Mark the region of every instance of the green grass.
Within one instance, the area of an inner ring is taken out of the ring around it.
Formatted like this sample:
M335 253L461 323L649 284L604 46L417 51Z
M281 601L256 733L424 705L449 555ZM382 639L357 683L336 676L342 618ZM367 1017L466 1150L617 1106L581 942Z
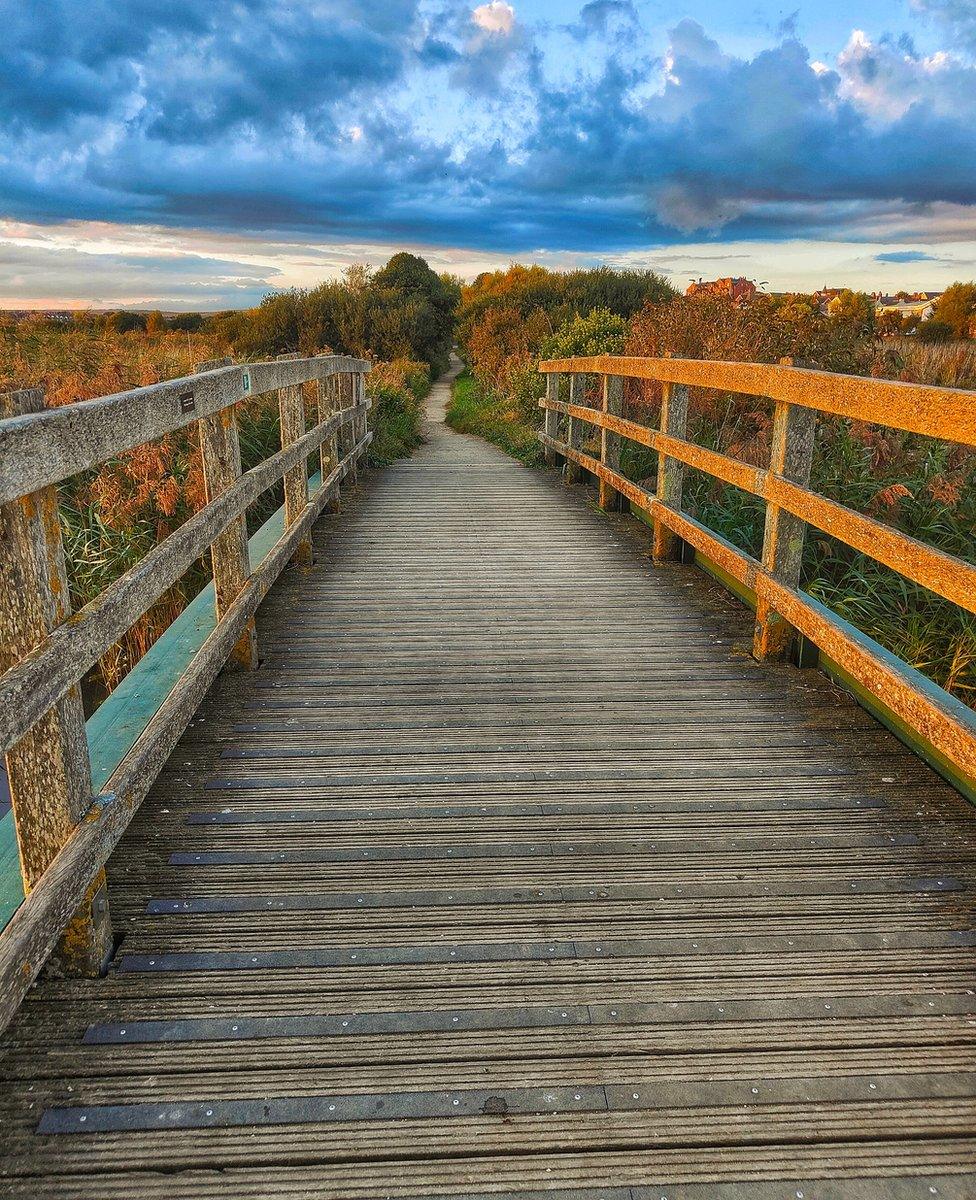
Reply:
M477 435L498 446L512 456L529 465L539 465L543 457L536 430L525 423L505 402L486 395L471 374L465 372L454 381L451 398L447 411L447 424L459 432Z

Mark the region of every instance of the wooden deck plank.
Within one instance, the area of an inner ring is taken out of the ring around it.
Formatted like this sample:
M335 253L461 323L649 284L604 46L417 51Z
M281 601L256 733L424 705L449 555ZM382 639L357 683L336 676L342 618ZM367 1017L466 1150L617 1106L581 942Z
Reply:
M259 613L261 670L220 678L109 864L110 900L122 941L106 980L42 980L0 1044L0 1133L4 1195L65 1200L201 1197L464 1197L468 1200L913 1200L934 1195L960 1200L976 1191L976 850L971 809L823 677L750 659L751 622L715 585L680 565L651 569L646 534L484 445L434 424L417 456L379 474L315 530L316 568L286 573Z

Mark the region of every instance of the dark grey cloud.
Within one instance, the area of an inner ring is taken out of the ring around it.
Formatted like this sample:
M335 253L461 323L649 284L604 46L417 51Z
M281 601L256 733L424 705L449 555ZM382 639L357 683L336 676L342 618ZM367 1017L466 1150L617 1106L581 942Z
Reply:
M309 237L437 244L519 252L544 248L605 252L682 239L855 235L866 215L936 212L940 205L976 206L976 68L959 58L923 59L907 43L853 39L831 69L815 64L789 25L778 43L747 59L730 55L695 22L683 19L670 32L666 59L654 58L633 6L623 0L591 0L568 29L581 49L569 69L549 70L546 37L518 22L517 4L421 6L420 0L167 0L0 0L7 38L0 52L0 215L36 222L87 219L300 234ZM954 13L953 0L918 0L930 12Z

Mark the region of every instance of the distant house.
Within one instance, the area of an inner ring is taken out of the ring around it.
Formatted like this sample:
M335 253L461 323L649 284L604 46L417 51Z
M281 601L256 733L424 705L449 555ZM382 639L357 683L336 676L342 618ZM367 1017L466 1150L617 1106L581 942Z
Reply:
M754 282L744 277L728 277L710 281L699 280L691 283L686 292L687 296L704 295L722 296L730 299L735 303L746 303L757 295L757 288Z
M831 301L838 297L847 289L841 288L831 288L825 286L813 293L813 299L821 313L827 313Z
M878 314L893 312L904 318L911 317L918 321L930 319L934 313L935 303L941 297L941 292L918 292L909 294L903 292L893 295L878 293L873 296Z

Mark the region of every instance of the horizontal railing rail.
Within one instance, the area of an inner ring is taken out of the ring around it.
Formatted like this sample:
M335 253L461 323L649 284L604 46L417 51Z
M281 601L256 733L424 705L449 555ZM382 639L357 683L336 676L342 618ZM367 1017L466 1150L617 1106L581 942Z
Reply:
M545 428L539 435L550 463L564 457L570 481L589 471L599 482L601 507L614 509L621 497L649 516L654 528L654 557L658 562L677 556L682 541L755 597L756 619L753 652L758 659L784 658L799 633L893 718L892 725L966 791L976 782L976 713L799 588L804 532L808 524L968 611L976 613L976 567L810 490L809 483L817 412L976 446L976 393L835 374L793 367L691 360L599 356L542 361L538 369L546 375ZM774 403L770 468L758 467L693 443L687 437L688 387L768 398ZM766 501L766 517L761 559L752 557L682 510L683 472L687 466ZM662 392L660 429L622 417L624 379L657 381ZM620 474L620 448L624 438L658 453L658 477L653 492ZM600 408L580 403L588 376L601 380ZM600 458L584 450L582 430L589 426L601 431ZM560 400L560 378L569 377L568 400ZM566 421L566 437L559 437L560 418Z
M102 868L221 668L232 658L245 669L258 666L254 613L285 565L311 562L310 527L328 504L338 505L340 484L355 471L372 438L364 387L368 362L343 356L285 357L272 363L206 364L193 376L64 407L46 410L39 388L0 395L0 474L0 749L4 754L25 897L0 935L0 1028L8 1022L22 996L60 939L55 965L66 974L92 974L102 967L111 942ZM86 606L70 613L66 567L57 510L57 483L135 447L197 423L207 503ZM208 603L212 613L197 620L198 638L171 684L152 699L145 722L135 725L101 768L96 788L78 685L95 663L209 548L214 572ZM282 448L245 473L241 470L236 411L241 402L269 392L278 392ZM246 508L280 481L284 481L285 507L248 543ZM314 423L307 429L303 384L316 383ZM320 469L309 481L307 460L317 454Z

